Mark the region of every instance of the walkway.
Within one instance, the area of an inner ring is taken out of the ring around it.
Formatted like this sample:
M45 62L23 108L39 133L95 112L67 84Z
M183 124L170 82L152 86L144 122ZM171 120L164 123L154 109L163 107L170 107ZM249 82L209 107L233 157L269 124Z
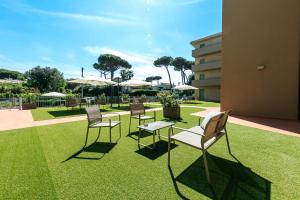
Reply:
M12 110L0 110L0 131L11 130L23 128L42 126L56 124L71 122L86 120L87 119L86 115L83 115L71 117L58 118L54 119L39 121L34 121L30 110L18 110L14 109ZM122 111L120 112L113 112L122 115L126 115L131 113L128 111ZM161 108L152 108L154 109L150 109L146 110L146 112L157 111L163 109ZM116 114L111 114L107 113L109 114L103 114L104 117L107 117L116 116Z
M228 122L236 124L246 126L263 130L270 131L287 135L293 136L300 137L300 121L286 120L267 118L254 117L238 116L234 115L229 117ZM210 107L209 108L205 108L206 110L200 112L194 113L191 115L197 116L204 117L211 111L219 111L220 109L221 108Z
M0 131L11 130L15 129L32 127L63 123L79 121L86 120L86 116L79 116L60 118L48 120L38 121L34 121L31 114L31 110L0 110ZM252 117L238 116L229 116L229 122L232 123L265 130L293 136L300 137L300 122L298 121L285 120L265 118ZM205 117L209 111L219 111L220 108L216 107L210 107L188 106L181 106L186 107L201 108L206 110L199 112L191 114L197 116ZM154 108L152 109L148 109L146 112L161 110L163 108ZM121 112L117 112L121 115L129 114L129 111L123 111ZM115 114L111 114L108 113L103 116L112 116Z

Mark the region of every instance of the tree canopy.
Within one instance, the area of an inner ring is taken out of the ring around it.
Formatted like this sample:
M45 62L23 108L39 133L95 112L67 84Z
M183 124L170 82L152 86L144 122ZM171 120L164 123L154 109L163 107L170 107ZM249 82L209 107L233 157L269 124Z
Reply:
M181 72L182 84L185 84L187 82L188 78L185 72L187 70L191 70L194 63L193 61L189 61L182 57L176 57L176 58L172 60L171 65L174 66L174 70L176 71L180 71Z
M105 73L109 72L112 80L114 77L114 73L121 68L126 69L130 69L132 66L125 60L117 56L110 54L101 54L98 59L98 63L96 63L93 65L95 69L96 69L105 74Z
M8 78L20 80L24 80L24 74L21 73L21 72L9 70L7 69L0 68L0 79L8 79Z
M131 79L134 75L134 74L133 70L127 69L122 69L120 72L120 74L122 81L126 81Z
M25 71L25 76L27 80L27 84L28 86L36 88L40 90L40 92L50 92L55 91L62 92L62 90L64 90L65 85L65 81L63 75L60 71L55 68L45 67L43 68L39 66L37 66L26 72Z
M169 56L163 56L155 60L153 64L155 65L153 66L160 67L165 67L165 68L167 71L169 79L170 89L172 88L172 83L170 73L168 67L171 65L173 58Z
M155 80L160 80L163 78L160 76L150 76L146 78L147 83L148 82L151 82Z

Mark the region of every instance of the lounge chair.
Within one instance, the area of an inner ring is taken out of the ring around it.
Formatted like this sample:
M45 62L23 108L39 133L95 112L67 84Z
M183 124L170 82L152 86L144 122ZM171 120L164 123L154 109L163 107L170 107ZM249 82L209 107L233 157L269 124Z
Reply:
M149 116L145 115L145 108L143 103L132 103L134 104L130 104L130 113L129 130L129 135L132 133L130 132L131 126L131 122L132 118L140 120L139 121L139 125L141 125L141 122L145 122L147 120L154 119L152 120L156 121L156 113L154 110L154 116Z
M102 126L103 128L105 127L109 128L110 140L110 144L111 142L111 131L113 127L119 126L119 139L121 136L121 119L120 114L116 113L112 113L114 114L117 114L119 118L119 121L113 121L109 118L107 117L103 117L98 107L99 106L93 106L89 107L86 107L85 109L87 114L88 122L86 137L84 148L86 146L88 138L90 128L99 128L97 140L99 138ZM104 122L104 119L108 119L106 120Z
M227 120L229 115L231 111L230 110L225 112L215 112L209 113L207 117L203 120L201 124L199 119L199 126L196 126L189 129L185 129L173 126L171 130L176 129L181 131L180 133L171 135L169 130L168 153L168 166L170 166L170 146L171 140L180 142L195 148L201 150L203 154L204 163L206 175L209 184L211 184L211 180L210 178L206 155L207 150L224 135L226 136L226 140L229 153L232 155L231 152L227 133L226 126Z

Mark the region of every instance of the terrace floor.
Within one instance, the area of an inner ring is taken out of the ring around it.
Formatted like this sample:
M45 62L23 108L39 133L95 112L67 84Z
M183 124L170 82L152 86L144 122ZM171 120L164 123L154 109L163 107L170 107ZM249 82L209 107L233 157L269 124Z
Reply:
M71 114L71 115L63 117L59 117L51 119L49 114L46 112L52 113L57 112L66 114L66 108L42 108L33 111L27 110L0 110L0 131L17 129L20 128L24 128L62 123L79 121L87 119L85 114L83 116L84 110L74 110L76 115ZM275 119L269 118L249 117L245 116L229 116L229 122L249 127L256 128L263 130L270 131L293 136L300 137L300 121L286 120ZM181 107L197 108L202 110L197 112L191 114L191 115L200 117L204 117L211 111L218 111L221 109L218 107L206 107L194 106L192 103L187 105L181 105ZM147 111L149 112L161 110L158 104L149 104ZM115 109L111 111L113 111L123 115L129 114L129 111L124 111ZM113 116L109 112L109 110L103 115L108 116ZM71 110L67 110L67 114L70 114ZM37 116L38 121L33 120ZM41 119L48 119L46 120L39 120Z
M108 143L108 130L103 130L99 140L95 142L97 135L97 130L92 130L90 136L87 148L83 149L87 122L85 120L73 122L5 131L0 132L0 199L247 199L300 199L300 162L299 158L300 142L299 138L230 123L228 125L228 132L232 151L235 158L228 154L224 137L209 150L208 161L212 178L213 188L209 187L206 180L201 152L192 148L179 143L172 146L171 157L171 168L167 168L167 141L156 141L157 150L138 149L136 138L136 128L132 128L133 133L132 137L127 136L129 115L122 115L122 137L118 140L118 128L113 129L113 144ZM176 126L189 128L197 124L198 119L190 114L199 112L199 108L186 107L182 109L182 120L176 121ZM142 143L150 143L153 139L146 134L142 138ZM162 112L158 111L157 119L163 119ZM131 126L137 127L136 119ZM161 134L166 134L168 130L163 130Z

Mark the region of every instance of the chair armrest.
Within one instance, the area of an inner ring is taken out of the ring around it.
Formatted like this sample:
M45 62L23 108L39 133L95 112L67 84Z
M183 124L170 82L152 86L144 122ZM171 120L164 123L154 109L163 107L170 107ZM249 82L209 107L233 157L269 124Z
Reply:
M119 113L111 112L108 114L112 114L118 116L120 123L121 121L121 115ZM106 118L110 120L112 119L110 118L115 116L104 116L101 118Z
M203 137L203 134L198 133L187 129L178 127L172 126L173 129L175 129L188 132L199 135L202 135Z

